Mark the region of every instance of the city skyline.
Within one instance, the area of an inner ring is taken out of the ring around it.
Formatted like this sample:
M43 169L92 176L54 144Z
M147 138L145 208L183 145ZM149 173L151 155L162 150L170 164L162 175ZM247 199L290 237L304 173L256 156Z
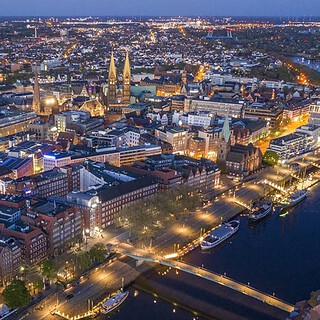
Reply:
M298 1L292 5L292 1L288 0L277 1L275 0L269 0L266 5L260 0L247 0L240 3L236 0L232 0L227 3L221 0L210 2L207 0L199 0L196 5L190 0L175 0L174 5L168 0L158 0L154 1L148 0L132 1L124 0L116 1L110 0L106 1L98 0L89 1L79 0L70 0L66 1L58 0L53 2L49 0L40 1L36 0L31 0L27 2L20 0L5 0L2 4L2 9L1 16L86 16L90 15L97 16L198 16L274 16L288 18L291 16L306 16L307 19L313 16L315 12L320 12L320 3L314 0Z

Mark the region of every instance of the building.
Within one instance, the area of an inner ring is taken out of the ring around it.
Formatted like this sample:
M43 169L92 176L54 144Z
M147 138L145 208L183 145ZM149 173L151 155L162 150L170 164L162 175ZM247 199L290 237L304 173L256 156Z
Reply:
M115 111L120 112L123 107L129 105L131 96L130 92L131 88L131 75L129 55L127 50L123 71L123 83L122 88L118 87L118 81L113 52L111 55L109 71L108 84L106 96L107 98L107 104L108 108Z
M45 234L39 228L31 226L26 223L22 221L18 222L10 225L0 224L0 235L15 238L21 248L22 255L22 259L31 267L36 265L44 261L47 257L47 239Z
M87 152L83 151L79 152L51 152L45 155L44 156L44 171L52 170L54 168L60 168L67 165L72 164L82 164L85 160L89 160L106 163L107 162L113 165L118 166L129 164L129 165L138 160L144 160L147 156L161 153L161 146L157 146L149 144L131 147L98 149L91 149Z
M153 135L148 133L144 133L140 135L139 144L149 144L156 145L161 147L161 153L165 154L174 152L171 144L158 138L157 138Z
M0 137L4 137L9 135L13 135L24 131L28 131L28 125L38 119L37 114L32 111L27 111L19 110L13 107L8 108L6 107L0 107Z
M28 126L28 129L33 133L35 134L35 139L39 141L43 141L47 140L49 132L49 125L47 122L41 121L39 121L41 120L30 123Z
M155 131L155 137L161 140L171 144L173 149L173 153L182 154L186 154L188 146L188 141L189 137L188 132L187 130L181 127L170 127L166 127L156 128Z
M82 240L83 230L82 215L76 208L76 207L52 201L40 201L33 204L29 207L26 215L23 219L33 225L42 230L46 234L48 242L48 255L53 257L60 254Z
M154 177L142 177L127 182L107 187L98 188L97 190L90 190L86 192L69 193L67 197L68 202L80 208L82 212L84 221L84 228L90 230L90 233L94 233L96 229L99 230L115 223L119 220L119 212L126 206L132 204L141 199L150 197L156 193L158 189L158 183Z
M309 124L320 125L320 100L314 100L310 105L310 109L309 118L308 122Z
M283 108L280 106L272 104L270 105L262 103L255 102L245 108L245 113L244 118L249 119L256 120L260 120L267 121L269 128L272 129L276 130L281 127L280 126L283 118Z
M296 122L308 116L310 111L310 101L304 100L299 100L297 101L293 99L292 99L286 103L284 107L283 115L283 119Z
M9 175L15 179L22 177L28 176L33 174L34 170L33 161L33 159L28 157L26 158L20 158L8 156L4 153L0 153L0 168L2 171L5 167L5 169L9 169L13 172L11 173L13 174Z
M99 218L99 227L102 228L114 223L119 219L119 213L124 207L134 203L139 200L151 197L157 192L158 188L158 182L154 178L146 176L138 179L107 188L103 188L98 191L98 196L101 202L101 215Z
M61 196L66 196L68 192L70 192L73 190L80 190L80 171L84 169L80 166L67 166L63 168L57 168L41 173L34 175L27 176L23 177L7 182L5 192L9 194L40 197L46 198L52 195Z
M0 280L1 286L5 286L9 283L16 277L20 274L20 268L22 260L22 251L17 240L15 238L8 236L0 235Z
M207 97L201 97L197 98L189 98L185 99L184 112L192 112L190 111L197 112L204 111L208 112L213 115L217 115L227 117L242 118L244 113L244 101L236 99L227 98Z
M12 147L7 150L8 156L14 157L22 159L31 159L33 164L33 172L30 174L37 173L43 171L43 154L54 150L58 150L62 147L47 143L43 143L36 141L32 141L26 140L16 144Z
M305 153L311 150L314 144L313 137L306 133L293 133L288 135L271 140L269 147L267 150L276 152L278 154L280 162L283 163L287 162L289 159L300 156Z
M195 189L203 192L211 190L216 186L220 184L220 176L221 172L218 166L213 161L203 158L199 160L185 156L170 154L161 154L163 155L150 156L143 162L135 162L132 167L126 167L126 170L133 170L142 174L150 175L156 177L160 184L160 189L166 189L181 184L186 184Z
M230 150L231 142L231 134L228 117L225 117L225 119L220 138L218 141L217 158L217 162L220 166L224 166L226 162L227 156Z
M189 152L187 152L189 156L198 159L203 158L205 157L206 141L204 138L197 137L193 137L189 140L188 151Z
M261 168L262 162L262 154L259 148L255 147L251 144L245 145L236 144L233 146L231 146L226 159L226 172L228 177L237 179L241 179L253 172Z

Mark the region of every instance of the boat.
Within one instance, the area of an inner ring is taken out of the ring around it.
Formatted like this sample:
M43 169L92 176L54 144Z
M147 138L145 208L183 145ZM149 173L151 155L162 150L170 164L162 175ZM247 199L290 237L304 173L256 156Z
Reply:
M289 196L289 197L279 203L282 205L282 208L287 208L292 207L299 203L300 202L305 198L306 198L308 191L307 189L303 189L295 192Z
M240 221L236 220L234 220L227 223L222 224L222 225L215 229L211 231L209 235L203 239L201 241L200 245L203 250L211 249L211 248L215 247L230 237L239 230Z
M287 211L278 215L281 217L284 217L290 213Z
M112 296L108 299L102 303L100 313L107 314L111 312L120 306L127 298L129 294L129 291L122 292L122 291Z
M255 222L260 220L267 216L272 210L273 203L271 202L266 202L262 204L261 204L256 208L254 208L251 212L249 216L249 221Z

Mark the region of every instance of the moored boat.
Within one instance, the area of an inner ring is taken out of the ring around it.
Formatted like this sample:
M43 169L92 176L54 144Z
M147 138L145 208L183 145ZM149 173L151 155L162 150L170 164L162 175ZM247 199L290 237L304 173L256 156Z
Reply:
M282 207L282 208L286 208L293 207L304 199L306 198L308 191L307 189L303 189L295 192L289 196L289 197L282 201L280 203Z
M266 202L253 209L250 214L249 216L249 220L252 221L258 221L262 219L268 215L272 210L272 206L273 206L272 202Z
M202 240L200 244L201 248L201 249L206 250L215 247L226 240L239 230L240 221L236 220L234 220L220 226L217 228L211 231L209 235L203 239Z
M101 313L106 314L110 313L111 312L120 306L127 298L129 294L128 290L124 292L120 292L115 295L112 296L101 304Z

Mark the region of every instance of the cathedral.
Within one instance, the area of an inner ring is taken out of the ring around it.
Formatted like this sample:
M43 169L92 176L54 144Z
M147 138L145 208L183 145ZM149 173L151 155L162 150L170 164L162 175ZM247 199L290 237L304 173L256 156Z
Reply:
M109 72L107 92L104 92L106 99L106 104L109 109L117 112L121 112L122 108L129 105L130 103L131 76L129 56L127 51L123 71L123 82L122 86L118 86L118 81L113 52L111 55Z

